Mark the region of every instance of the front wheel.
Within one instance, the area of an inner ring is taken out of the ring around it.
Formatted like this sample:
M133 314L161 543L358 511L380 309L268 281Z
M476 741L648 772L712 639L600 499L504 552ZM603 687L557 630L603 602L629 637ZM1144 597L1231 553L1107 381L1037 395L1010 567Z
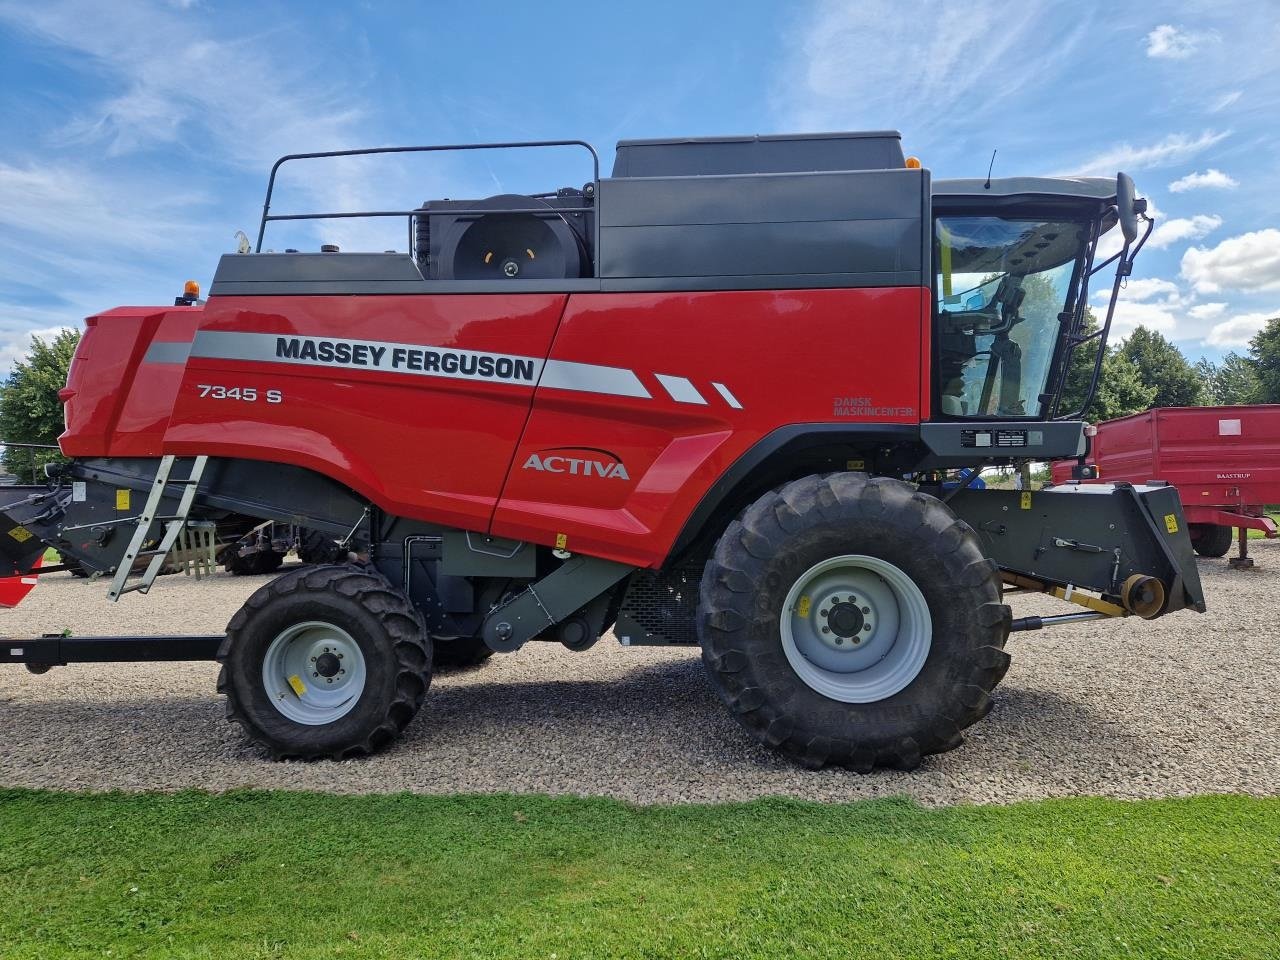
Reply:
M1003 649L1010 623L995 564L983 555L975 533L940 501L902 482L852 473L800 479L757 500L722 536L703 574L698 622L704 661L721 698L761 742L779 749L808 766L839 765L865 772L879 765L911 770L926 756L963 743L962 731L985 715L1010 659Z

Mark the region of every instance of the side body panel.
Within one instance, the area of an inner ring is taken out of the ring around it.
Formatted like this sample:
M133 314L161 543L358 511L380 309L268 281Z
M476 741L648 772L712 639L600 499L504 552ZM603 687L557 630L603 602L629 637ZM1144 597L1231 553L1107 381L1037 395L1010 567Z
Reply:
M389 512L482 531L487 527L531 403L534 385L567 299L564 293L478 296L274 297L217 297L210 299L192 348L165 441L165 452L283 461L313 469L347 484ZM483 379L458 375L457 363L473 362L479 352L507 356L512 376ZM422 347L434 348L435 365L446 365L441 375L427 375L422 367L432 365ZM218 397L237 387L240 399Z
M497 535L550 544L562 533L568 548L642 566L660 565L698 501L737 458L773 429L793 423L917 423L921 420L922 358L927 356L927 293L918 287L687 293L573 294L551 352L551 359L630 368L644 386L647 398L564 391L541 384L491 529Z
M88 318L68 376L67 386L61 391L68 430L58 439L63 453L67 457L112 455L122 457L161 456L165 433L182 377L183 365L203 310L198 307L121 307Z
M693 510L727 469L762 437L790 423L917 424L927 415L928 295L921 287L882 287L751 291L305 296L213 296L203 308L116 311L92 321L70 381L65 452L82 457L205 455L292 464L330 476L392 514L554 546L563 534L569 549L639 566L660 566ZM467 375L479 362L504 363L514 377Z

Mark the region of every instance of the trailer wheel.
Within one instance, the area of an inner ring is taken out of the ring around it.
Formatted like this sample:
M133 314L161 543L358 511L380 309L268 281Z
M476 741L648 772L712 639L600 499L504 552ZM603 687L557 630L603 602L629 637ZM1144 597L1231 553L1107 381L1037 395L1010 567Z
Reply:
M460 669L478 666L488 660L495 653L484 641L482 637L466 637L447 640L433 641L433 669Z
M992 693L1011 661L1003 649L1010 625L1010 611L1002 602L997 566L982 554L975 532L937 499L899 481L856 474L835 474L798 480L758 499L723 534L703 573L698 621L703 658L719 695L755 738L813 768L833 763L866 773L878 765L912 770L926 755L954 748L963 742L962 731L989 712Z
M1234 529L1230 527L1214 524L1191 524L1189 528L1192 538L1192 545L1195 552L1200 556L1208 558L1220 558L1226 555L1232 546Z
M431 676L431 645L421 616L408 599L377 574L353 566L321 566L289 572L258 589L232 619L217 658L222 665L217 689L227 696L227 717L240 725L251 740L276 759L330 757L337 759L372 753L394 740L415 716L423 701Z

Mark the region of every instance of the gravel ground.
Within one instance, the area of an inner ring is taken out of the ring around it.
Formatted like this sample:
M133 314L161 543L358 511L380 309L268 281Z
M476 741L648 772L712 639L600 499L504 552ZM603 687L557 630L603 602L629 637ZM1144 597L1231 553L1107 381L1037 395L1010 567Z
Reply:
M433 793L506 791L601 795L642 803L727 801L779 794L826 801L906 794L930 805L1090 794L1132 798L1223 792L1280 795L1280 679L1276 598L1280 582L1280 541L1250 544L1259 564L1253 571L1228 571L1224 560L1199 562L1211 612L1178 614L1157 622L1084 623L1012 638L1013 666L997 693L995 708L958 750L931 758L915 773L807 772L754 745L714 697L695 649L621 649L607 637L585 654L538 642L472 671L436 677L421 713L398 744L377 757L349 762L273 763L260 758L224 718L212 663L75 665L35 677L19 667L0 668L0 785L84 789L147 789L269 787L352 793L402 791ZM0 614L11 637L69 628L78 634L220 632L235 609L264 578L161 579L149 596L130 595L114 606L105 599L106 585L52 575L17 609ZM1037 597L1017 600L1014 616L1054 611L1054 602Z

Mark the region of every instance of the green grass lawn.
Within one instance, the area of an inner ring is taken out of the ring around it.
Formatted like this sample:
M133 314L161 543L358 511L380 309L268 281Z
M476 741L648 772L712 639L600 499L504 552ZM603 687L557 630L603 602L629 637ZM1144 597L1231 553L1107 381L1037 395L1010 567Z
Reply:
M9 960L66 956L249 957L519 957L735 957L1276 957L1280 902L1280 801L1223 797L1132 803L1092 799L928 811L903 800L832 806L775 800L728 806L634 808L609 801L520 797L340 797L281 793L93 795L0 791L0 955Z

